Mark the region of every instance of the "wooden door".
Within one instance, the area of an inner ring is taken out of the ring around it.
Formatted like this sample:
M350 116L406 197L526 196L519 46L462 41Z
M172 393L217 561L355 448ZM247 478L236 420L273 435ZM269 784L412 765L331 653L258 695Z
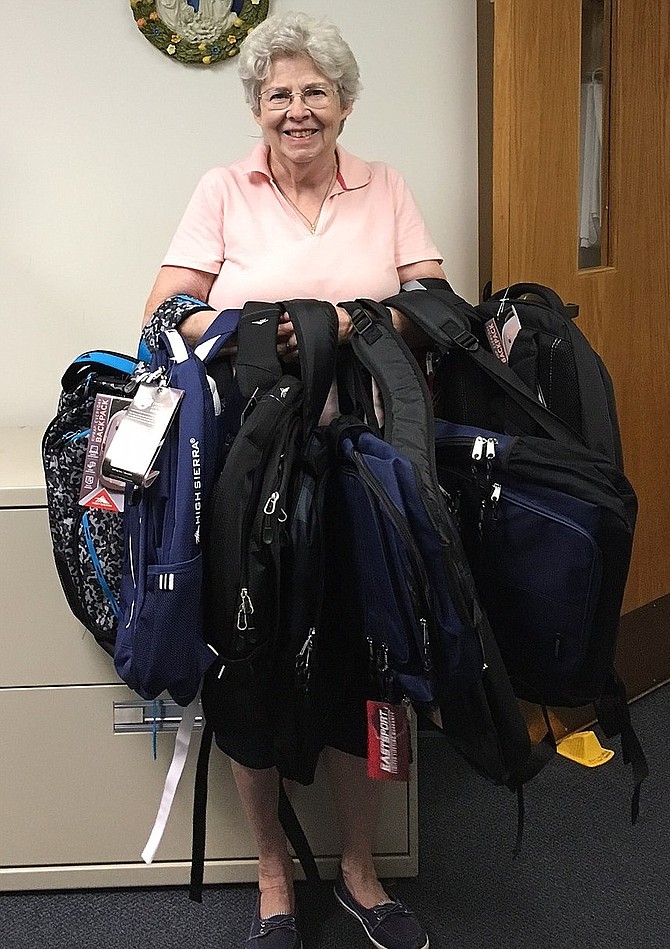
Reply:
M583 67L582 21L589 0L494 0L493 141L493 289L518 281L534 281L554 287L566 301L580 304L579 326L605 360L614 380L624 447L626 470L639 496L639 517L623 613L644 617L644 625L624 622L621 653L635 695L670 677L670 637L666 632L670 615L670 192L670 17L666 0L606 0L605 9L612 22L611 40L605 44L604 121L609 117L609 149L604 141L602 177L601 265L580 270L578 258L580 199L580 102Z

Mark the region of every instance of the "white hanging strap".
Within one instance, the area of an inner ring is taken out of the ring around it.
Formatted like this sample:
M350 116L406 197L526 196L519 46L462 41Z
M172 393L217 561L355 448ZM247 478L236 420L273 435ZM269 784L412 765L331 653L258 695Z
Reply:
M141 855L146 864L151 864L161 841L170 813L179 782L184 769L196 716L200 708L200 694L184 709L179 727L176 734L173 756L166 778L160 804L154 825L146 845Z

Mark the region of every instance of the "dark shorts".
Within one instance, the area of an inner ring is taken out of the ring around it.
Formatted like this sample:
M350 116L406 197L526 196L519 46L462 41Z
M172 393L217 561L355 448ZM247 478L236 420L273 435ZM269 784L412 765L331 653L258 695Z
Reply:
M322 644L317 669L311 683L312 704L307 712L302 711L296 716L282 716L294 700L294 696L278 700L272 686L273 670L266 679L261 671L242 668L237 675L234 671L227 687L225 676L220 680L206 675L202 696L205 717L212 727L217 746L238 763L253 769L277 767L289 777L309 784L320 751L325 747L332 747L359 757L367 757L366 700L368 696L368 671L367 646L357 637L338 631L336 635L329 633ZM287 773L278 760L282 747L290 759L294 746L304 747L305 774ZM291 734L292 722L297 720L299 739L294 743Z

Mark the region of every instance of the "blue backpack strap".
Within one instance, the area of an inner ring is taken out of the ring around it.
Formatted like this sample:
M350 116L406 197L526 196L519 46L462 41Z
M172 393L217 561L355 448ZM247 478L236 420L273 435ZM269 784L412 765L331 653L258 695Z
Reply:
M214 359L235 334L237 330L242 311L238 309L226 309L219 313L195 345L194 352L205 364Z
M142 329L140 347L143 353L147 350L151 353L157 347L160 334L165 330L177 328L184 320L200 311L214 309L208 303L187 294L176 294L167 298L158 306Z

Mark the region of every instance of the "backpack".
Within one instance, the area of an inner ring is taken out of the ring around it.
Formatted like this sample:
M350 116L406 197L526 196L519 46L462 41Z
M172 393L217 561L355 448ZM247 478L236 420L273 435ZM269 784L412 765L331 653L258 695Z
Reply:
M123 556L123 516L109 490L123 495L124 483L101 484L98 497L91 498L88 507L80 504L85 467L94 465L99 473L102 452L112 430L142 377L162 329L172 328L193 312L210 308L203 302L184 295L176 295L161 303L143 329L137 357L104 350L86 352L74 359L63 375L56 413L44 433L41 450L46 484L47 507L54 558L58 576L70 610L107 653L113 657L115 647ZM93 417L95 402L100 395L96 417Z
M196 773L193 846L190 897L201 901L204 862L208 764L212 737L219 724L238 727L243 735L246 723L254 724L258 708L270 705L278 769L281 776L311 783L320 749L317 719L310 719L305 689L294 699L296 656L311 654L312 642L320 623L321 597L312 595L321 585L323 553L318 502L321 492L312 490L319 468L317 426L334 374L338 329L335 308L319 301L295 300L280 304L248 303L239 324L236 375L242 418L212 491L205 544L205 638L218 657L206 673L201 694L205 723ZM309 879L318 879L317 865L282 784L279 801L279 817ZM276 351L277 324L283 310L290 312L298 342L300 378L279 362Z
M341 304L350 312L356 332L351 347L381 388L385 419L382 439L357 419L335 419L329 429L337 444L337 528L333 549L337 555L337 539L342 543L338 564L351 564L343 579L354 593L347 598L349 622L357 623L371 641L374 664L381 651L382 698L393 701L409 698L419 714L438 707L443 732L478 772L517 792L521 806L523 785L538 769L538 755L532 752L529 736L485 613L482 608L454 518L438 480L435 463L433 420L427 385L407 346L390 325L386 308L368 300Z
M104 435L114 413L113 407L129 397L135 389L134 375L140 365L136 358L109 351L92 351L79 355L63 374L56 414L44 433L41 450L46 482L47 505L53 553L58 576L70 610L109 655L113 655L119 610L119 591L123 550L123 519L104 492L99 506L85 507L79 504L89 442L102 444ZM97 420L92 418L96 395L102 396Z
M178 704L186 707L196 697L204 672L216 658L216 652L204 641L202 613L202 552L201 535L208 500L220 459L220 433L221 401L206 368L236 330L241 312L229 309L219 314L193 350L175 329L161 332L149 369L149 377L155 381L150 392L159 394L163 386L183 392L177 411L156 458L157 475L148 486L128 484L124 520L124 557L120 591L120 612L114 658L115 667L121 679L144 699L153 699L166 689Z
M290 636L284 628L285 619L292 616L294 607L288 562L304 556L302 545L290 540L299 481L303 468L303 453L317 424L334 375L337 329L334 307L314 301L291 301L283 305L291 313L299 344L301 379L281 366L276 354L277 323L282 309L279 305L246 313L239 327L236 377L247 412L212 491L206 552L205 587L206 638L219 657L203 688L203 706L207 720L213 724L241 712L241 724L253 718L259 697L273 690L269 672L276 669L279 644ZM303 622L303 643L318 619ZM302 569L293 562L291 572ZM304 600L299 611L305 613Z
M579 309L574 305L566 306L552 289L536 284L517 284L500 291L475 308L456 294L445 280L427 279L404 285L411 291L428 291L423 297L409 297L406 290L384 302L418 322L432 339L434 326L454 335L454 344L439 349L439 368L432 379L436 416L461 424L479 426L513 435L555 436L545 428L552 415L563 423L564 438L575 435L579 441L623 468L621 443L612 381L603 362L573 321Z
M387 301L417 323L435 343L440 356L435 381L446 422L437 422L436 450L440 481L456 512L472 571L517 696L541 705L577 707L592 703L607 738L620 734L625 762L632 764L634 783L632 817L638 816L640 786L649 769L631 724L624 688L613 666L620 611L630 559L637 505L634 491L620 467L621 449L611 382L603 364L568 318L558 315L555 295L533 285L516 285L526 291L530 286L540 302L516 308L515 318L521 322L505 363L479 343L480 328L500 302L487 303L475 313L442 281L427 281ZM520 362L525 379L514 371L517 341L526 355ZM544 374L552 350L562 352L561 358ZM569 379L555 379L569 365ZM551 344L552 329L562 332Z

